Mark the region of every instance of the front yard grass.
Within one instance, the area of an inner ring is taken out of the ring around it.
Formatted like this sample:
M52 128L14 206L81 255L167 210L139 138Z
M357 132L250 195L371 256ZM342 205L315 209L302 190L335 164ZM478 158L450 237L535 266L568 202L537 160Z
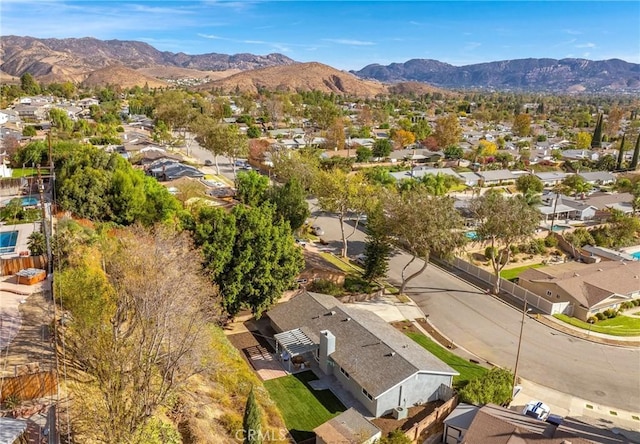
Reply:
M16 168L12 169L12 178L17 178L34 176L37 175L37 169L33 168Z
M344 406L330 390L313 390L309 385L309 381L318 379L312 371L307 371L297 374L270 380L264 382L265 386L284 418L286 425L296 442L314 437L313 429L342 412L346 410Z
M601 333L616 336L640 336L640 318L635 318L623 315L620 315L614 318L601 321L599 321L593 325L575 318L562 314L555 314L554 317L573 326L589 331Z
M468 361L454 354L441 346L423 334L414 332L405 332L405 334L435 356L461 374L453 378L454 387L458 389L462 388L471 380L482 376L488 372L488 369Z
M540 263L538 264L534 264L502 270L500 275L503 279L511 281L516 278L524 271L531 268L540 268L544 266L544 264Z

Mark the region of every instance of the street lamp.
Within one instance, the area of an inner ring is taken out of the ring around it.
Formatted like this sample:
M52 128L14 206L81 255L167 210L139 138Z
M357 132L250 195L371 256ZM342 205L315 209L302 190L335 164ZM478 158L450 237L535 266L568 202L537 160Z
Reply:
M526 314L532 311L532 308L527 308L527 302L525 297L522 313L521 326L519 336L517 351L514 372L513 376L512 391L512 397L515 393L515 389L517 381L517 376L519 361L522 342L524 326L525 318Z

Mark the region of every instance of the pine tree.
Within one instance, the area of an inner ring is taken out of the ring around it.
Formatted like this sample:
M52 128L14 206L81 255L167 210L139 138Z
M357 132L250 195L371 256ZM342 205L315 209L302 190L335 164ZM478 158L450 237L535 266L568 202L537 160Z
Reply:
M640 133L637 138L636 142L632 159L630 166L630 169L634 171L637 167L638 163L638 159L640 154Z
M616 168L617 170L621 170L622 168L622 164L624 156L624 148L626 133L624 133L622 137L617 160L617 164Z
M591 143L591 148L601 148L602 139L602 135L603 115L599 114L597 123L595 128L594 131Z
M247 399L243 420L244 439L243 444L262 444L261 423L261 415L260 408L256 400L253 387L252 386Z

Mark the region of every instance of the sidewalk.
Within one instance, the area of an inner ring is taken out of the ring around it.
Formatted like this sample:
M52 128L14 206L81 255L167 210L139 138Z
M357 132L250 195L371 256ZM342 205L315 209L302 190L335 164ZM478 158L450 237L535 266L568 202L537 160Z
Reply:
M636 336L629 337L617 336L613 336L585 330L568 324L550 315L539 315L537 316L532 316L532 318L553 329L578 338L597 343L608 345L624 347L640 347L640 337Z

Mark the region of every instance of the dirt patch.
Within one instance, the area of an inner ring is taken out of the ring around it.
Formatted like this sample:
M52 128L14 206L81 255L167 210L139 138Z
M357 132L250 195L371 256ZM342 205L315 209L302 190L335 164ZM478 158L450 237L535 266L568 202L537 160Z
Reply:
M396 420L392 415L388 415L378 418L373 419L372 422L382 431L382 435L385 436L392 431L398 429L405 431L409 429L416 423L421 421L434 412L436 408L444 403L441 401L434 401L421 405L408 408L408 418L401 420Z
M453 350L457 348L450 340L442 335L435 329L431 325L426 319L422 318L420 319L416 319L416 322L437 342L444 347ZM403 333L409 332L423 334L425 333L411 322L412 321L404 320L402 321L393 322L390 324Z
M55 363L53 347L51 341L51 331L50 327L53 317L53 302L42 293L36 293L26 297L26 302L20 304L21 325L17 334L3 352L0 361L0 370L4 370L6 374L13 374L16 367L34 363L38 363L41 369L52 367Z

